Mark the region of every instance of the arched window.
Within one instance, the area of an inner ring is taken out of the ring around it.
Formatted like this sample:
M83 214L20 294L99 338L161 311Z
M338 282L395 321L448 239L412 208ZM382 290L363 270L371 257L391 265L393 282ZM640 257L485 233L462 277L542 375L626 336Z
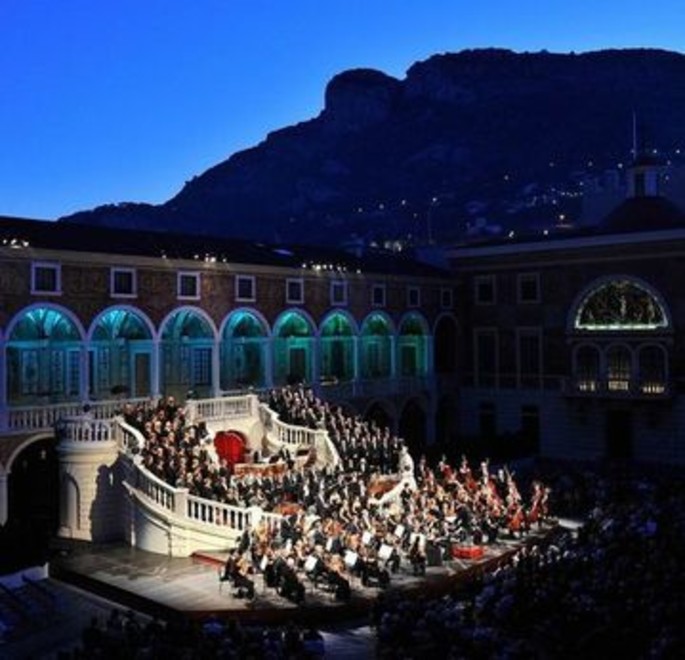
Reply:
M161 392L181 398L190 394L201 397L205 397L211 395L212 377L212 354L215 334L212 322L201 310L193 308L182 308L176 310L166 318L162 325L161 336Z
M223 330L221 348L221 362L220 383L223 390L252 386L257 387L266 385L266 352L269 346L268 333L265 323L254 312L246 310L239 310L232 313Z
M668 335L673 333L670 313L661 295L647 283L630 276L611 276L594 281L577 299L568 316L569 342L573 351L574 393L597 393L601 396L631 396L646 397L666 395L669 390L667 367L669 352Z
M410 313L402 320L399 330L398 345L399 371L402 376L409 376L424 375L427 371L428 343L428 329L425 320L417 313Z
M74 317L66 310L53 305L37 305L21 312L12 323L7 338L7 379L8 401L15 404L30 403L37 397L42 401L57 402L76 399L80 394L80 355L83 334Z
M650 331L669 328L668 314L655 293L646 286L633 280L617 278L603 282L589 291L576 308L573 326L575 330L586 331Z
M583 392L594 392L599 389L600 377L600 354L598 348L591 346L580 346L575 354L575 360L574 367L576 390Z
M350 318L340 310L329 315L321 325L320 334L321 369L321 380L326 381L345 381L354 379L354 361L355 353L354 344L355 340L354 336L355 332Z
M360 358L360 369L363 377L373 379L387 378L393 375L393 330L389 318L380 312L374 312L365 318L361 331L361 340L362 348Z
M274 338L273 342L274 354L274 376L276 384L304 382L311 382L313 377L313 360L312 347L313 327L309 320L302 312L290 310L282 314L274 325Z
M630 385L632 370L632 357L628 348L624 346L619 345L609 347L606 354L607 368L607 389L611 392L626 392L630 390Z
M152 334L151 325L138 310L120 307L115 307L105 311L94 321L91 332L91 342L88 365L90 393L95 398L105 399L113 395L127 395L137 397L149 396L151 392L152 372Z

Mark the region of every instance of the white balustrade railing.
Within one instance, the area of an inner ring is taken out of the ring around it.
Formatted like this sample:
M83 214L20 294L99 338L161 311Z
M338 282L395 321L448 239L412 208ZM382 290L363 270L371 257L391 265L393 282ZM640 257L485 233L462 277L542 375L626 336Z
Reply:
M116 438L121 449L126 453L130 455L137 453L145 446L146 440L144 436L140 430L128 424L122 416L117 416L112 420L115 425L116 431Z
M318 463L336 465L340 462L339 454L327 431L323 429L314 429L283 423L276 412L269 408L267 404L261 403L259 407L260 418L267 434L277 446L284 445L290 450L294 451L305 448L316 448Z
M160 479L140 465L135 465L135 484L130 484L142 493L160 507L171 512L176 512L176 504L179 499L179 494L187 493L187 489L177 489Z
M257 519L265 520L270 529L280 529L282 518L281 514L266 513L257 508L244 508L190 495L186 488L175 488L147 470L143 465L134 461L134 482L130 485L165 510L173 513L178 517L214 526L220 526L239 531L255 526ZM144 446L145 438L139 430L127 424L123 418L119 417L111 422L112 427L118 430L115 434L123 451L130 453L132 449Z
M136 406L152 400L145 398L137 398L124 400L111 400L88 402L69 402L65 403L34 406L8 407L4 415L5 421L4 428L0 428L0 431L8 433L19 433L36 431L49 431L53 429L58 421L65 418L74 418L86 414L90 417L97 420L104 420L109 419L120 413L128 405Z
M186 517L191 520L230 528L234 530L242 531L253 526L255 512L250 509L205 499L197 496L189 495L187 498Z
M191 400L186 403L186 418L191 424L201 420L207 422L251 417L257 415L258 400L256 394L200 400Z
M310 429L305 427L288 424L281 421L278 414L272 410L265 404L260 404L260 417L267 433L271 433L274 439L283 444L287 445L291 448L304 447L316 446L317 433L321 432L320 430Z
M110 442L118 440L116 425L110 420L97 420L82 416L71 418L61 418L56 425L58 436L61 443L95 443Z
M45 431L52 430L59 420L66 417L75 417L83 413L83 403L68 403L51 405L9 408L7 412L7 432Z

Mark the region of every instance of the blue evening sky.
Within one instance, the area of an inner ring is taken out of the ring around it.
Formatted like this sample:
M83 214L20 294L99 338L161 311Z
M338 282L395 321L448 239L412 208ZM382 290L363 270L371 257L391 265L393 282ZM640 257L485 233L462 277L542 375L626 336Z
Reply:
M520 51L580 52L605 48L656 47L683 52L682 3L676 0L394 0L0 0L0 215L51 218L103 204L124 201L163 202L175 194L186 180L242 149L258 144L269 132L316 116L322 109L326 82L338 72L355 67L373 67L400 78L412 63L438 53L480 47L502 47Z

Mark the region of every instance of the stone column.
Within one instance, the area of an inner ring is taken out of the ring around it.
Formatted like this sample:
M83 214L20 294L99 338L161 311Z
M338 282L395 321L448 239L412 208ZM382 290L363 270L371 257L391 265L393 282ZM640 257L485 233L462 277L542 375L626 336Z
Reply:
M88 401L91 389L91 385L89 381L89 342L84 344L80 347L79 362L79 395L82 402Z
M273 387L274 378L273 369L273 339L267 338L262 342L262 347L264 362L264 378L266 387Z
M390 378L395 378L397 370L397 339L395 336L391 336L390 338Z
M211 362L211 389L212 397L219 397L221 389L220 378L220 342L215 340L212 347Z
M151 391L150 393L151 397L155 398L160 396L160 382L161 360L161 342L156 338L152 342L151 361Z

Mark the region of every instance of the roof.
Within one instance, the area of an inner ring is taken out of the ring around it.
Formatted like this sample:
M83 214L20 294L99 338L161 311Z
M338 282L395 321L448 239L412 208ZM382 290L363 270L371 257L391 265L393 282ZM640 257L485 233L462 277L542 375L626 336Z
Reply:
M46 221L0 216L0 246L9 244L13 241L20 246L24 243L34 248L81 252L157 257L267 266L345 272L360 272L422 277L449 278L452 274L447 270L423 263L405 256L385 251L368 251L360 257L338 248L295 245L277 245L238 239L152 231L130 230L73 223Z
M605 217L598 228L604 233L616 233L646 231L656 231L664 229L673 229L685 227L685 214L672 202L662 196L637 196L625 200Z

